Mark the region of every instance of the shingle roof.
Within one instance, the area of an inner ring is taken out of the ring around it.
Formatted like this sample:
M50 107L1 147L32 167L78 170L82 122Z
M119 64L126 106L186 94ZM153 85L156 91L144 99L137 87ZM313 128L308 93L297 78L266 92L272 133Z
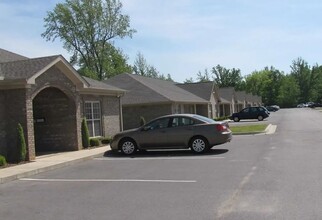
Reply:
M214 86L213 82L201 82L197 83L193 83L177 84L176 85L183 89L188 91L204 99L209 101L213 92L213 86Z
M246 92L244 91L236 91L236 96L237 100L239 103L243 103L246 99Z
M67 65L69 65L67 61L60 55L56 55L52 56L36 58L29 59L13 53L0 49L0 55L4 54L8 57L12 57L12 61L0 62L0 76L4 81L28 80L33 77L38 73L41 74L44 69L49 65L56 60L59 61L63 61ZM92 92L95 90L100 90L106 92L111 92L111 91L123 94L125 91L112 85L108 85L102 82L92 79L85 77L81 78L75 70L74 74L76 78L86 84L87 81L88 85L85 85L82 89L85 91ZM62 58L58 60L57 58Z
M157 79L131 74L124 73L111 78L105 81L107 84L116 86L123 89L128 90L128 91L122 100L123 104L145 104L163 102L197 103L204 104L209 102L179 87L173 82Z
M219 95L222 102L229 102L229 103L231 102L233 97L235 93L235 91L233 87L226 87L224 88L219 88Z
M108 90L115 91L125 92L125 90L121 89L116 87L103 82L99 81L86 77L83 76L84 79L88 82L89 86L89 88L102 89Z
M0 63L0 76L2 76L6 79L14 80L15 79L27 79L31 77L38 72L44 68L52 62L57 58L60 56L58 55L54 56L45 57L29 59L14 61Z
M15 61L19 60L23 60L28 59L28 58L18 54L5 50L0 48L0 63L5 62Z

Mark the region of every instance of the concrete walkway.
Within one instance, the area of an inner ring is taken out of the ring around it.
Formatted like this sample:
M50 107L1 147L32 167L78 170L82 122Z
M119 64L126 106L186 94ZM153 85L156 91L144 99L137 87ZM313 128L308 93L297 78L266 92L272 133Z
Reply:
M36 160L31 162L6 168L0 169L0 184L15 180L32 175L51 170L63 167L84 161L91 159L96 156L103 155L106 151L110 150L110 146L108 145L102 147L80 150L81 151L64 152L36 157Z

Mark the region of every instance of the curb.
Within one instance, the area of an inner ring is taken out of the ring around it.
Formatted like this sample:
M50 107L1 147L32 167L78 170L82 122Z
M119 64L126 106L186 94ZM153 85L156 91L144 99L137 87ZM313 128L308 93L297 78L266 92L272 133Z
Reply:
M274 134L276 130L277 126L275 125L269 124L263 132L243 132L232 134L236 136L237 135L267 135Z
M72 165L89 160L93 159L95 157L102 155L110 149L104 146L98 149L99 153L92 152L88 155L84 156L85 155L77 155L80 151L61 153L59 155L49 156L44 159L41 159L24 164L1 169L0 172L0 184L1 184L16 180L33 175L48 171L54 170L60 168L66 167ZM85 153L86 149L82 150L81 154ZM87 151L91 152L91 149Z

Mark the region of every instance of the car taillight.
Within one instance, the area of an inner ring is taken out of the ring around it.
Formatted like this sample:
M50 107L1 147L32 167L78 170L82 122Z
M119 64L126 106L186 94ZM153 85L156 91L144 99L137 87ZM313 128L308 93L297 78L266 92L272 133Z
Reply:
M217 131L222 132L223 131L227 131L228 127L226 125L222 124L217 124L216 127Z

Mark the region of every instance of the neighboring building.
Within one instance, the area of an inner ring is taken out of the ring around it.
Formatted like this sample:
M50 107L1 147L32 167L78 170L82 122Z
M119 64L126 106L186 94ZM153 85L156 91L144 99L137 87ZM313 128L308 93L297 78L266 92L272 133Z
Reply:
M208 101L209 101L208 109L208 113L207 117L212 118L220 117L219 116L219 107L220 99L218 91L218 89L215 85L214 82L199 82L197 83L191 83L177 84L180 88L184 89Z
M219 108L219 115L220 117L225 116L229 116L236 111L236 105L237 101L235 91L236 90L232 87L226 87L224 88L219 88L219 95L220 99Z
M245 91L236 91L236 97L237 101L236 110L235 112L239 112L240 111L247 106L247 95Z
M121 130L121 119L120 114L121 110L120 101L120 97L124 94L124 90L115 87L95 80L81 77L71 65L60 55L36 58L31 59L2 49L0 49L0 154L8 156L17 144L17 126L19 122L24 129L28 155L27 153L28 160L34 160L38 152L49 151L65 151L78 150L82 148L81 133L81 122L83 117L87 118L89 130L91 136L109 136L113 135Z
M194 113L206 116L208 117L210 101L199 97L179 87L173 82L157 79L131 74L124 73L111 78L105 81L107 84L116 86L127 91L122 100L123 124L125 130L128 129L140 126L140 117L144 117L147 122L152 119L159 116L176 113Z

